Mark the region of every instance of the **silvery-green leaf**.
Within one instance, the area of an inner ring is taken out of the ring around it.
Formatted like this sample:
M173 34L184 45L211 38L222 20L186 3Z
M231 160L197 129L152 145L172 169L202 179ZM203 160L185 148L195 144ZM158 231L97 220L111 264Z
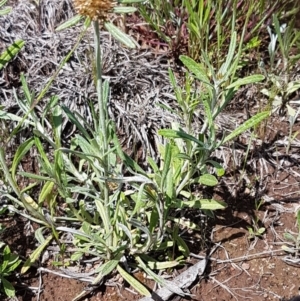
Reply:
M245 122L233 131L229 135L225 137L224 141L223 141L224 143L229 141L243 133L249 129L259 124L259 123L270 115L270 113L269 111L265 111L257 114Z
M11 12L12 8L10 7L0 10L0 16L6 15L7 14Z
M111 33L113 37L125 45L130 48L136 48L136 44L131 37L126 34L123 32L117 27L111 23L108 23L108 22L104 24L105 28Z
M151 295L147 288L136 279L133 277L128 273L119 265L118 264L117 269L118 271L123 278L135 289L142 295L147 296L151 296Z
M295 253L296 251L296 250L285 245L284 244L281 248L285 251L289 253Z
M258 74L256 75L251 75L237 80L233 83L228 86L227 89L236 88L240 87L240 86L259 82L265 79L265 76Z
M137 9L133 7L116 7L113 9L114 13L124 13L122 14L128 13L132 13L136 11Z
M77 24L83 17L81 15L77 15L73 17L62 24L56 28L56 31L60 31L73 26Z
M196 200L188 201L176 200L178 201L174 202L174 207L179 208L185 208L187 207L192 208L194 209L199 208L203 210L214 210L225 209L227 206L228 205L224 202L211 199L199 199L201 200Z

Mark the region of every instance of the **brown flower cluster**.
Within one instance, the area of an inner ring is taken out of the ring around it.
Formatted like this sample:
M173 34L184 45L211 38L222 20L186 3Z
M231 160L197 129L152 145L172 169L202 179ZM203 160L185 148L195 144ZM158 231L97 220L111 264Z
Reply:
M89 17L93 20L106 20L108 15L116 5L117 3L116 1L108 0L73 0L74 6L76 10L80 15Z

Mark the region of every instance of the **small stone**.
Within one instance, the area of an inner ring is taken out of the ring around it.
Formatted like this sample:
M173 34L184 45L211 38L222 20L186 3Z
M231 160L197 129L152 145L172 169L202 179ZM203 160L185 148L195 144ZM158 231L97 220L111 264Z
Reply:
M243 263L241 267L245 270L249 270L250 266L248 263Z

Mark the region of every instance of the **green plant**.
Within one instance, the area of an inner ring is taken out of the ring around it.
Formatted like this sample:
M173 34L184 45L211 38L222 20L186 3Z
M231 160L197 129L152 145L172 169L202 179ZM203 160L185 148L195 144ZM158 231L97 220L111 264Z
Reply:
M188 54L198 62L204 51L210 59L214 60L214 64L220 67L224 61L224 57L231 35L234 30L241 34L241 42L246 44L249 40L253 41L258 33L260 27L268 17L269 13L262 15L263 8L267 9L266 5L261 1L250 1L246 3L242 1L190 1L186 0L184 3L189 17L188 18L187 26L189 34L189 50ZM251 15L258 21L256 24L248 21ZM238 28L236 23L244 24ZM273 7L269 7L268 10L273 10Z
M44 115L40 120L33 111L29 112L34 97L29 91L24 78L22 77L23 89L28 98L24 100L16 99L24 115L28 115L25 125L32 128L33 136L19 146L14 156L11 169L7 167L2 149L0 160L6 178L17 197L3 192L14 204L7 207L12 211L16 212L42 225L36 232L35 236L40 245L30 256L20 272L25 273L33 262L37 259L52 239L56 239L63 253L63 247L59 240L62 232L67 232L74 236L73 242L77 249L70 259L73 263L86 255L100 257L103 264L95 271L99 273L94 285L115 268L142 294L150 295L148 291L120 266L120 260L128 255L132 256L140 267L162 284L167 284L162 278L154 274L150 269L166 269L177 265L182 261L180 256L175 260L166 259L158 262L153 258L144 255L149 252L171 249L175 246L173 242L174 235L167 225L170 210L177 209L179 200L172 198L170 204L167 200L165 187L171 188L173 183L165 179L166 167L162 170L164 181L153 180L154 175L149 175L144 171L130 158L124 154L115 135L114 126L107 117L106 104L108 100L109 88L107 80L103 83L102 96L107 137L105 145L103 141L103 133L100 114L96 114L95 106L91 104L94 115L94 125L89 125L81 115L72 112L65 106L57 106L57 98L53 97L47 107ZM36 149L39 159L40 170L38 175L28 172L18 172L18 166L32 147ZM70 148L62 147L62 125L63 113L78 128L78 134L70 140ZM31 178L32 184L20 191L17 183L19 177ZM1 111L1 117L17 121L23 118ZM66 202L65 214L57 217L57 208L62 202ZM207 209L216 209L224 207L221 203L207 202ZM178 234L176 245L180 244L181 252L189 252ZM29 195L39 187L37 201L33 200ZM133 175L124 176L123 162L128 173ZM167 152L163 161L169 161L169 152ZM47 153L48 144L52 150ZM49 211L45 211L45 203ZM27 213L19 209L25 208ZM174 223L182 222L174 219ZM51 124L51 129L45 126ZM118 156L122 161L118 161Z
M15 270L19 265L22 262L16 254L11 253L10 247L6 245L0 254L0 288L2 292L4 292L5 295L9 297L14 297L15 295L15 290L13 286L7 279ZM0 245L0 250L4 247Z
M300 32L294 29L293 22L289 22L289 24L284 24L280 25L278 18L275 14L273 17L274 29L274 34L269 26L268 30L270 38L270 42L268 48L270 60L270 67L267 69L262 67L262 69L267 78L269 86L268 88L264 88L260 91L269 98L270 105L273 106L273 111L276 111L279 107L281 114L287 106L290 117L291 109L288 103L293 94L300 89L300 81L294 77L292 69L296 62L300 58L299 54L291 56L291 51L300 39ZM280 56L277 56L279 52Z
M260 237L264 234L266 230L264 227L260 227L259 223L260 221L258 216L254 214L254 215L255 216L251 217L252 221L252 227L247 227L249 233L248 237L250 240L255 238L256 237ZM256 200L255 203L255 211L258 211L263 203L263 200Z
M203 62L198 63L186 56L181 56L180 58L182 62L192 74L200 83L200 90L199 92L202 106L204 111L205 121L200 131L201 134L205 134L207 130L211 131L211 136L214 135L213 123L218 115L224 110L233 97L236 92L241 86L262 81L265 77L262 75L252 75L242 78L237 78L237 71L242 53L242 44L243 46L242 38L238 43L237 38L237 33L232 31L229 47L225 60L220 67L215 62L210 60L206 53L202 50ZM230 136L223 141L225 142L233 138Z
M247 228L249 233L248 237L250 240L255 238L256 237L260 237L265 233L266 229L263 227L257 228L257 227L256 223L252 220L254 226L253 227L249 227Z
M136 266L143 270L157 282L178 294L185 295L183 291L169 286L168 281L152 271L174 267L182 263L183 258L189 254L189 250L179 231L186 226L194 231L199 230L199 225L184 220L176 215L177 211L185 207L201 209L209 215L213 210L225 208L225 202L208 199L195 195L193 185L215 186L218 182L217 178L225 173L221 165L209 158L214 150L257 124L268 116L269 112L263 112L256 115L229 134L225 133L223 139L217 139L216 118L226 107L240 86L261 81L264 77L257 74L238 80L236 74L241 54L242 42L237 43L237 33L233 30L228 55L220 67L203 51L204 63L198 64L187 56L182 56L181 60L190 72L187 76L185 90L178 87L173 73L170 70L170 77L179 107L178 113L182 118L182 124L173 124L172 129L163 129L158 132L166 139L164 144L159 145L160 161L156 162L153 158L148 157L149 170L145 171L133 160L124 153L117 138L114 125L108 117L107 106L109 99L109 85L107 81L102 82L99 25L97 21L92 21L95 35L95 50L96 82L98 101L97 105L90 103L94 124L89 124L81 115L60 104L57 97L52 97L40 118L33 109L43 97L52 81L74 50L64 59L56 73L37 97L30 90L23 75L21 78L25 99L15 98L22 112L22 117L0 110L1 118L19 122L12 135L16 134L19 129L27 127L33 132L32 136L21 144L15 153L10 167L6 161L3 147L0 153L0 161L6 180L10 184L11 192L1 192L13 202L8 209L42 225L34 234L40 245L30 256L20 271L24 274L54 238L60 247L61 254L65 255L65 246L60 241L62 233L69 233L76 250L68 259L68 265L86 256L100 258L101 264L95 271L98 275L92 284L96 285L115 269L141 294L150 296L150 292L130 274L131 269ZM20 163L32 148L38 154L39 173L35 174L28 171L20 171ZM76 126L77 132L68 142L63 141L63 126L66 119ZM193 121L196 110L203 110L204 122L199 131L195 131ZM21 178L29 178L32 182L21 190L18 183ZM193 81L201 84L199 90L192 88ZM77 17L60 28L68 26L82 17ZM87 19L85 23L85 31L92 20ZM128 269L124 270L123 262L127 262ZM157 254L161 255L158 261Z
M160 39L169 44L170 49L177 58L181 54L186 54L198 62L203 59L202 52L204 52L212 59L216 65L221 66L224 60L227 47L233 30L237 31L243 43L243 49L246 50L257 48L260 43L260 33L262 25L269 20L275 11L279 14L292 4L291 0L279 1L236 1L238 0L228 1L223 0L219 1L209 0L210 1L198 0L177 0L169 1L151 0L139 6L139 11L148 24L153 28Z
M181 89L177 84L174 74L170 71L170 77L178 105L177 112L167 106L165 109L171 110L180 116L183 124L173 124L171 129L162 129L157 132L168 139L167 145L161 147L160 153L169 160L163 160L167 167L164 176L160 176L156 182L163 180L171 184L172 189L167 194L178 198L179 194L185 201L177 201L177 208L187 207L200 208L208 214L212 213L209 209L214 209L225 204L219 204L212 200L204 200L194 195L191 189L192 185L199 185L214 186L218 184L218 179L212 174L213 170L218 177L222 176L225 172L221 165L210 158L212 153L220 146L260 123L264 119L270 115L268 111L259 113L234 130L228 136L224 131L222 140L217 138L217 128L215 120L225 109L240 86L261 81L265 78L261 75L253 75L240 79L236 79L236 69L240 60L241 50L241 41L236 55L235 52L237 47L236 32L233 32L226 60L218 70L203 51L202 55L205 59L203 63L198 63L186 56L180 56L181 61L189 71L186 76L185 87ZM202 113L202 127L195 123L195 116ZM154 162L150 162L155 175L159 175L159 169Z
M219 141L216 136L216 126L215 121L217 117L227 106L240 86L259 82L263 80L265 76L259 75L253 75L236 80L236 71L240 58L241 52L239 51L235 54L236 46L237 48L236 32L233 32L226 60L216 72L216 68L209 60L207 56L203 53L205 59L203 63L198 63L186 56L179 56L182 62L191 74L187 76L185 92L177 86L174 75L170 72L171 83L172 83L185 127L184 129L166 130L161 130L160 133L169 138L183 138L194 143L194 147L190 148L191 153L187 150L188 157L194 157L196 153L200 153L201 161L197 169L203 171L204 166L210 155L214 150L224 143L229 141L260 122L269 115L269 112L263 112L256 115L229 134ZM196 132L192 127L191 121L193 120L197 110L203 113L203 125ZM199 85L197 89L193 91L191 87L191 76L193 81L198 81ZM200 147L201 153L195 146ZM214 165L216 163L210 162Z
M29 257L20 272L24 274L54 238L64 253L64 245L60 243L61 233L66 232L73 236L73 243L76 247L76 252L72 254L70 259L73 263L85 256L93 256L101 259L102 265L94 272L99 274L93 283L95 285L116 268L122 276L142 294L150 296L148 290L123 269L121 262L129 256L135 260L135 264L142 269L162 285L168 286L168 282L151 271L174 267L181 263L182 257L175 250L175 245L183 254L188 255L188 249L179 235L175 235L168 226L171 211L187 205L181 200L177 199L177 195L167 195L173 188L168 168L171 156L170 149L162 150L163 166L152 164L153 173L149 175L124 153L116 137L114 126L108 117L107 108L109 93L108 81L102 82L99 31L99 23L93 22L95 37L96 77L98 100L98 112L95 105L91 104L93 115L93 124L88 124L83 116L71 111L65 105L58 105L58 97L52 97L42 116L38 117L33 109L42 98L53 80L53 77L37 97L30 91L25 78L21 77L25 99L15 98L24 116L18 116L1 110L1 118L20 123L12 135L22 128L29 127L32 131L33 135L19 146L13 158L11 168L7 166L3 147L0 153L0 161L6 180L14 194L2 191L14 204L7 207L12 211L40 224L40 228L36 230L35 236L40 245ZM19 172L19 164L32 148L38 153L39 174L34 174L27 171ZM63 121L65 117L76 126L78 132L65 147L62 142ZM160 262L146 254L152 251L163 252L167 249L174 249L173 260L165 255ZM223 202L204 201L197 206L211 210L225 207ZM17 182L22 177L31 179L31 184L21 190ZM57 206L65 204L64 212L57 216ZM185 295L179 288L170 288L174 292ZM181 220L173 218L172 222L186 225ZM63 66L70 54L67 55L59 69ZM37 195L35 201L30 195ZM186 206L193 206L192 201Z
M296 214L296 221L298 233L286 232L284 234L284 238L288 241L290 241L290 243L286 243L288 244L282 246L282 249L287 252L294 255L296 259L297 257L298 259L300 252L300 211L298 210Z

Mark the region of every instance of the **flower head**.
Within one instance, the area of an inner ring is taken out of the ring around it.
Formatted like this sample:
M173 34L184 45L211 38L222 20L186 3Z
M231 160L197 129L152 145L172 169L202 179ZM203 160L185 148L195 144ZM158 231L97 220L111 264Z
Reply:
M112 0L73 0L74 6L77 12L81 15L90 17L93 20L99 20L97 19L103 20L107 19L107 15L111 12L114 7L116 6L117 2Z

